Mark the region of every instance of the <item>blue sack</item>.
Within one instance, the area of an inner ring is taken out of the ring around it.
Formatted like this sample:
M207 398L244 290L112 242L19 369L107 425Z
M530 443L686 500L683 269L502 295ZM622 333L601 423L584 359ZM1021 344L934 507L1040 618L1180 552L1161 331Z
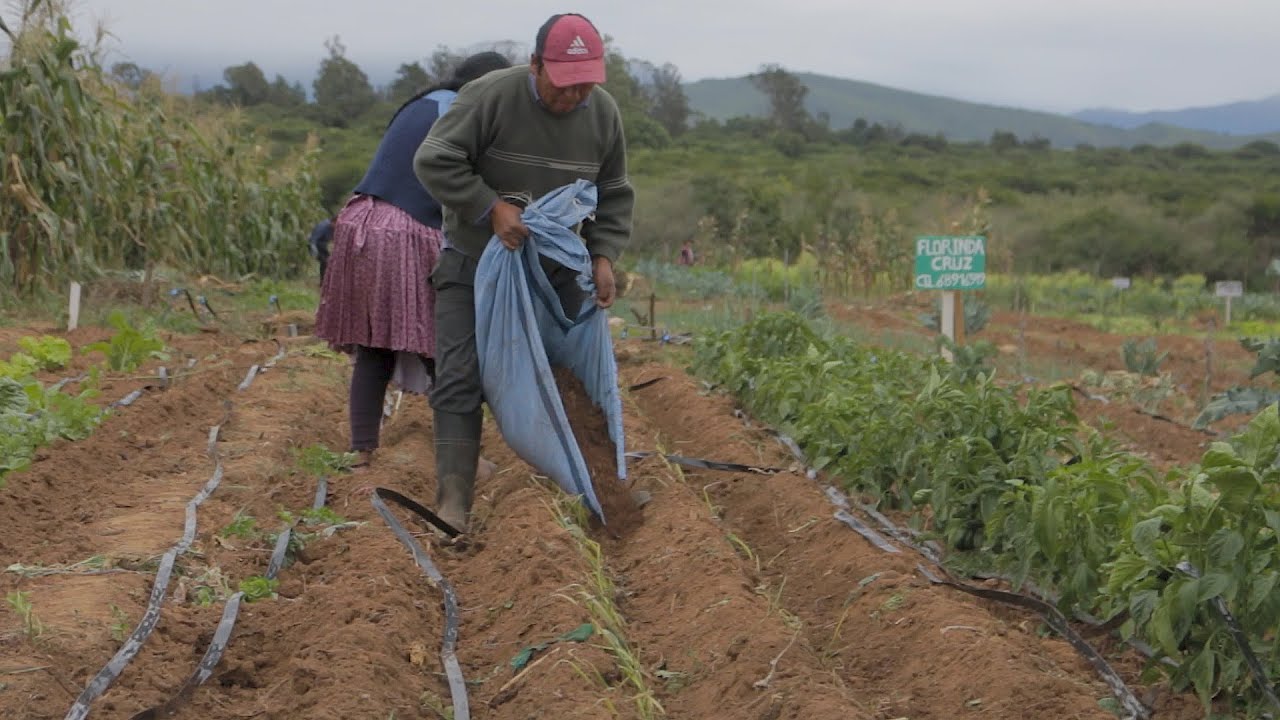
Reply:
M572 228L595 212L597 201L596 185L582 179L539 198L522 212L522 220L531 233L518 251L508 250L496 236L492 237L478 265L475 279L476 341L484 396L508 445L534 468L553 479L566 493L582 496L588 509L604 522L605 518L579 446L571 430L551 367L566 367L580 380L593 403L604 411L615 450L618 481L626 480L626 468L621 400L607 314L596 306L589 251ZM575 272L587 298L576 317L568 317L540 262L541 255Z

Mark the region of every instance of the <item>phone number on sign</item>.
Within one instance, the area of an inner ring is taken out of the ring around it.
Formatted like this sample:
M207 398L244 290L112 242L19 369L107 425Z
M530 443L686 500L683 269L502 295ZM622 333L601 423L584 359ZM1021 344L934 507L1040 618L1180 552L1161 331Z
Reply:
M945 289L981 287L985 285L985 273L948 273L937 275L917 275L915 284L918 289Z

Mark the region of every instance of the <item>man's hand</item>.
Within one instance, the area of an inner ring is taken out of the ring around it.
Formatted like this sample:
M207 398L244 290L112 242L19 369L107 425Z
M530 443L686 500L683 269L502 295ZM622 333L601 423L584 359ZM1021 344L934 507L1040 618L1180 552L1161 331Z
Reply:
M490 214L493 231L510 251L518 249L529 234L528 228L524 225L521 219L521 210L518 206L499 199L493 207Z
M606 256L593 256L593 279L597 289L597 305L601 308L609 308L614 304L616 289L612 263Z

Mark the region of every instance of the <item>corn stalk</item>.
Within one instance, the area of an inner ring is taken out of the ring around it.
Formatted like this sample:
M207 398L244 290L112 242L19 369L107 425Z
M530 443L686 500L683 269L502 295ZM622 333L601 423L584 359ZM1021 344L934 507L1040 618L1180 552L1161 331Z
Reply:
M166 94L155 80L134 92L120 85L104 72L96 52L75 39L68 17L32 1L23 6L18 28L0 21L0 29L9 39L9 55L0 66L0 287L10 294L24 295L113 271L169 266L192 272L237 276L255 274L282 277L297 273L306 263L305 237L311 219L323 214L313 167L318 147L313 140L300 157L273 171L266 155L234 115L200 116L190 101Z

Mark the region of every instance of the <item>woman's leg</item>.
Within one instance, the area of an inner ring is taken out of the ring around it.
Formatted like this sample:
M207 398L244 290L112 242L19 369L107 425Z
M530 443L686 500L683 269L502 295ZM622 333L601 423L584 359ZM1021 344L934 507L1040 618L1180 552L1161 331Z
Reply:
M395 360L394 351L357 345L355 352L355 360L350 389L349 408L351 432L351 450L362 454L361 460L367 462L369 454L379 446L379 433L386 389L394 368Z

